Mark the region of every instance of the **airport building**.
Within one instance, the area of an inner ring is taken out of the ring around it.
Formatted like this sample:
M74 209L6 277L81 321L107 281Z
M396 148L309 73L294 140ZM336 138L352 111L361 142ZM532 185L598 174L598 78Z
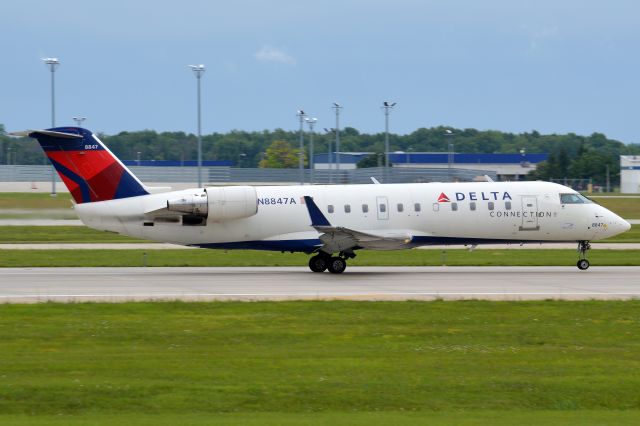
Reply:
M491 174L495 173L498 179L504 181L523 180L526 174L535 169L540 162L545 161L548 157L547 153L503 154L457 153L435 152L395 152L389 154L389 160L394 168L421 168L444 169L451 168L473 170L482 170ZM356 169L358 162L372 154L371 152L340 152L340 170ZM328 169L330 165L328 153L314 154L314 163L315 169ZM384 166L384 157L380 154L379 164ZM332 159L335 170L336 154L333 152Z
M640 193L640 156L633 156L629 155L627 156L620 156L620 192L625 193Z

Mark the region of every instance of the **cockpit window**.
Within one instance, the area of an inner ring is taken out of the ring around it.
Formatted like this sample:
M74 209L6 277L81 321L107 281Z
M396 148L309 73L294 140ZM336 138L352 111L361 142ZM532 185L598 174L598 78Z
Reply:
M582 195L578 193L570 193L568 194L560 194L560 198L561 204L583 204L592 203L592 201Z

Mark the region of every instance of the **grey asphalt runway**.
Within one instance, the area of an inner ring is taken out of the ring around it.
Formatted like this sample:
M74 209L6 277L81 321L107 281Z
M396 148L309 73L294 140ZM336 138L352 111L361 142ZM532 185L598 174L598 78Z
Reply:
M310 299L390 300L475 299L508 300L549 299L628 299L640 297L640 267L613 267L593 266L587 271L580 271L573 267L351 267L342 275L312 273L305 267L199 268L0 268L0 303L29 303L49 301L97 301L118 302L136 300L275 300Z

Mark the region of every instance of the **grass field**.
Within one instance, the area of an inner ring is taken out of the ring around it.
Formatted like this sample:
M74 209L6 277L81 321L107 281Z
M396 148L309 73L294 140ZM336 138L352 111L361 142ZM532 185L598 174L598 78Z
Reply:
M354 424L358 425L389 424L532 424L637 424L640 419L640 339L640 301L530 302L341 302L163 303L0 305L0 424L250 424Z
M84 226L0 226L0 244L13 243L114 243L123 242L127 243L144 242L145 241L113 233L95 230Z
M640 219L640 197L634 198L627 198L613 197L611 198L593 198L594 201L624 218L631 219Z
M169 266L177 267L188 266L306 266L309 259L309 255L263 251L241 250L228 251L218 250L117 250L113 249L81 250L50 250L0 250L0 267L108 267ZM458 266L574 266L578 258L575 250L550 250L528 249L506 250L476 250L471 252L464 249L444 250L407 250L386 252L359 250L357 258L348 261L349 266L437 266L441 265ZM640 266L640 256L638 250L599 250L590 250L588 258L593 266Z
M0 209L67 209L72 205L70 193L58 193L56 197L51 197L51 195L47 193L0 193Z

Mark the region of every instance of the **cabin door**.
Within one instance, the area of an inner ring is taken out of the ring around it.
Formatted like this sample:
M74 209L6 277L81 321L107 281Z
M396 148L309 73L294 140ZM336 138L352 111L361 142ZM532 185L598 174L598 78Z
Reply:
M388 198L385 196L380 196L376 197L376 202L377 216L378 220L388 220L389 218L389 213Z
M540 229L538 222L538 205L536 196L521 196L522 209L521 213L522 217L521 225L519 231L529 231L533 230L536 231Z

